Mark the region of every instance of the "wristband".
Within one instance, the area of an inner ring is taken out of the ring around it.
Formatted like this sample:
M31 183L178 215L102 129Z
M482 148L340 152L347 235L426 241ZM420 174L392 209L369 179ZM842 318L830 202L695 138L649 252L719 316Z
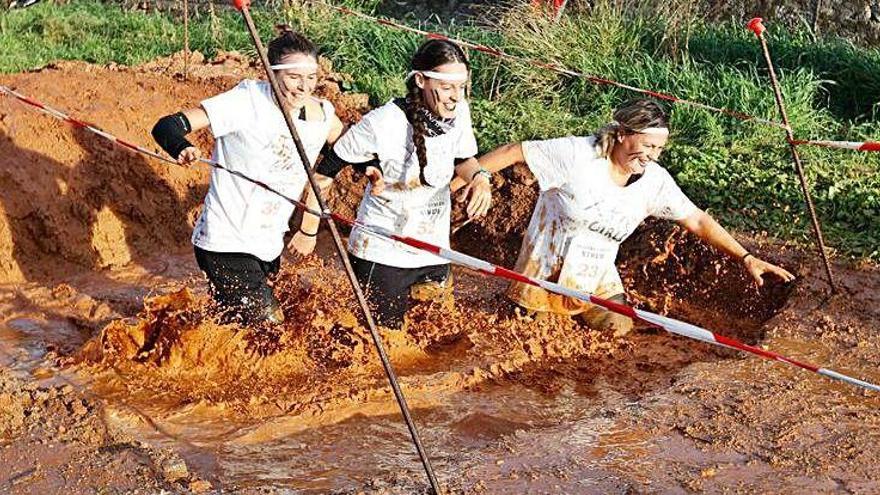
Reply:
M473 173L471 179L470 177L470 181L473 181L476 177L478 175L482 175L484 176L491 182L492 173L487 170L481 167L478 170Z
M318 231L317 231L314 233L308 233L302 230L299 230L299 234L300 233L307 237L315 237L318 235Z
M741 257L741 262L745 262L746 258L750 256L754 256L751 254L753 253L747 252Z

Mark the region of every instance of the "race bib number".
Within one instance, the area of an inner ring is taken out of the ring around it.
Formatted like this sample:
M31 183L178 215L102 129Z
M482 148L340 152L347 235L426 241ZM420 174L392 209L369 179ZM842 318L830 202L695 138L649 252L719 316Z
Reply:
M590 236L579 236L571 239L564 260L559 279L559 283L564 286L591 293L597 289L604 276L609 269L613 269L617 250L617 246L611 246Z
M448 203L441 197L435 197L426 205L420 210L417 216L417 223L415 229L415 235L423 239L431 239L435 236L438 225L444 217L444 213Z

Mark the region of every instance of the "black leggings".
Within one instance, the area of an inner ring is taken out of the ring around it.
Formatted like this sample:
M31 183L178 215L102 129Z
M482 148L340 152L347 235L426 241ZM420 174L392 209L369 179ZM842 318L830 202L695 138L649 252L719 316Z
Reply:
M195 256L198 265L208 278L212 296L224 312L224 319L228 321L237 317L246 324L267 320L271 322L283 322L283 315L279 304L267 282L269 278L274 277L280 269L280 256L273 261L267 262L247 253L221 253L204 250L194 245Z
M410 288L415 284L426 282L445 283L449 277L450 271L450 264L434 265L416 268L400 268L365 260L349 254L349 258L357 278L375 315L377 323L390 328L398 329L402 326L405 314L409 307Z

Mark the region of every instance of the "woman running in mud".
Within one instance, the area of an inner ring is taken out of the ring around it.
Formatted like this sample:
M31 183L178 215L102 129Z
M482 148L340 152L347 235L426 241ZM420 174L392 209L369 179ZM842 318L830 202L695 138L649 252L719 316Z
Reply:
M284 316L268 282L279 270L284 236L295 205L258 185L222 170L213 169L202 212L195 225L192 240L198 265L208 278L213 296L228 318L239 318L245 324L263 321L280 324ZM216 141L212 158L230 170L267 184L288 197L300 198L307 180L292 138L267 81L244 80L233 89L202 101L201 106L161 118L152 131L158 144L181 164L193 163L201 157L201 151L185 138L185 134L209 127ZM325 144L336 142L344 128L331 103L312 96L318 79L317 47L308 39L283 27L282 33L268 44L268 57L280 85L285 109L293 116L295 125L312 166Z
M652 216L676 221L686 229L743 264L758 285L763 285L763 274L772 274L787 282L795 279L792 274L751 254L708 214L694 205L680 189L667 171L656 163L669 138L668 118L661 106L652 100L631 101L613 112L614 121L587 138L574 136L548 140L506 144L478 159L485 168L493 172L524 161L537 179L541 191L516 263L516 270L531 277L556 281L563 285L625 304L624 287L614 264L619 246L647 216ZM514 302L530 311L580 315L592 328L613 330L615 336L625 335L633 328L629 318L571 298L548 293L543 289L515 282L511 284L508 294Z
M469 64L463 51L450 41L430 40L420 46L413 58L406 82L408 92L405 98L397 98L368 113L340 139L316 169L318 181L325 190L340 170L349 165L366 174L370 181L358 210L357 220L363 224L381 227L440 246L449 247L451 202L449 184L455 174L469 186L467 213L474 218L484 214L490 206L491 192L488 172L482 168L474 157L478 150L472 128L470 112L465 96L469 75ZM422 284L431 284L435 291L449 288L451 274L448 260L372 234L356 226L350 233L348 248L353 268L381 325L395 329L401 328L408 307L411 290ZM292 239L293 247L302 254L309 254L314 248L319 219L306 213L299 232ZM310 193L308 200L309 206L315 208L317 203Z

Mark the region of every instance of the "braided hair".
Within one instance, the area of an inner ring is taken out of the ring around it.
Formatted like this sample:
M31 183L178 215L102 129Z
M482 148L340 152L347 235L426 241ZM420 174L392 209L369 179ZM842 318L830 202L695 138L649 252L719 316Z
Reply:
M429 185L425 178L425 169L427 165L427 155L425 143L426 125L424 112L419 112L419 108L427 108L421 88L417 85L415 76L407 79L407 103L406 107L407 117L413 129L412 138L420 169L419 177L421 185ZM422 44L413 56L410 66L410 71L427 71L448 63L463 63L470 69L468 60L463 50L456 44L448 40L430 39Z
M606 158L610 156L618 136L622 136L634 134L651 127L668 127L669 122L668 117L663 107L654 100L646 99L636 99L628 101L616 109L613 115L613 121L599 129L594 135L596 139L595 142L600 156Z

